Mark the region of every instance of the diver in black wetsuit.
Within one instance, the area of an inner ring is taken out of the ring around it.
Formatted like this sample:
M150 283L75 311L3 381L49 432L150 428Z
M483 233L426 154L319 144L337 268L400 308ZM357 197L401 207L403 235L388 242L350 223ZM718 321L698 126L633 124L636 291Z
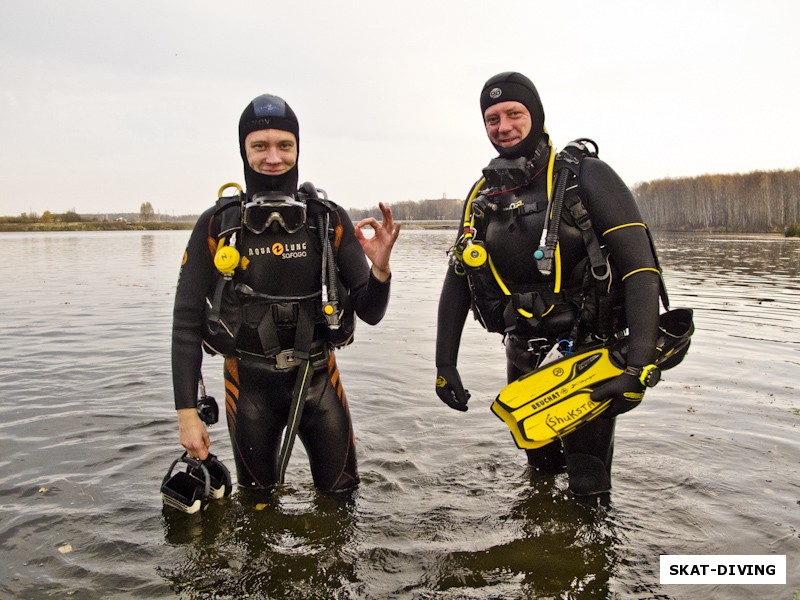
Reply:
M570 490L576 495L592 495L610 491L615 417L639 404L643 394L642 369L653 360L658 329L660 273L648 233L631 192L615 172L595 156L570 161L580 165L567 187L565 203L576 194L587 211L595 236L580 229L588 221L564 208L559 225L554 259L546 269L540 262L544 227L552 228L551 203L556 154L544 126L544 112L537 90L527 76L507 71L489 79L481 92L480 105L488 137L500 155L484 169L484 179L475 184L465 207L465 225L452 252L439 303L436 351L437 380L436 391L440 399L454 409L466 411L469 392L464 389L456 365L462 329L470 307L485 328L505 335L508 382L537 368L548 353L563 347L573 352L629 331L628 369L593 392L592 400L614 398L608 409L599 417L572 433L541 448L526 451L529 465L536 471L555 473L567 469ZM592 269L586 237L594 237L602 247L602 256L610 259L604 269ZM612 276L599 282L593 271Z
M340 334L351 335L355 315L369 324L378 324L385 312L390 294L390 253L400 231L389 208L381 204L383 222L367 218L354 226L343 209L330 202L308 183L298 190L299 125L289 104L277 96L261 95L245 107L239 122L239 143L244 166L246 193L221 201L202 214L194 228L185 253L175 297L172 345L172 365L175 405L178 413L180 441L191 457L207 458L211 439L196 410L203 344L208 351L225 355L226 413L240 487L266 491L282 480L295 432L308 453L314 484L322 491L339 491L355 486L359 482L351 418L333 352L334 347L350 342ZM361 230L369 225L375 234L367 239Z

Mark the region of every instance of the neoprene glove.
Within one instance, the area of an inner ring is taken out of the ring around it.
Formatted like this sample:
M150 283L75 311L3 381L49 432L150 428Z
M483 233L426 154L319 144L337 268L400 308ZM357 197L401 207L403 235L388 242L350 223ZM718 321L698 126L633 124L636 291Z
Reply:
M601 415L604 418L611 418L629 411L639 405L643 397L645 388L637 376L624 372L599 387L590 394L591 401L600 402L612 397L610 404Z
M441 366L437 368L436 392L437 396L446 404L452 408L463 412L468 410L467 402L470 397L470 393L463 387L460 376L455 366Z

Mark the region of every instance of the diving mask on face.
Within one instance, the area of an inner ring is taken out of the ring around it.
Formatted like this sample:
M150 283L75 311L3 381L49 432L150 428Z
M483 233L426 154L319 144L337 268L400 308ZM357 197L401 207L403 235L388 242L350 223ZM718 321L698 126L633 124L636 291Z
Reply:
M273 222L277 222L285 230L289 233L295 233L305 225L306 219L306 207L305 203L285 194L277 192L258 193L249 201L244 204L243 223L253 233L259 234L265 231Z

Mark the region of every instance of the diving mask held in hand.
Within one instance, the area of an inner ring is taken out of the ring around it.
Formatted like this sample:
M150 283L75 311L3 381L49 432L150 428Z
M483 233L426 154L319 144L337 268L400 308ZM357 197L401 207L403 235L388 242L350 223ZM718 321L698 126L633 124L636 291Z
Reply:
M203 461L189 457L187 451L172 463L162 481L161 494L164 505L188 514L196 513L206 506L210 500L217 499L230 495L232 488L232 480L229 470L215 455L211 454ZM174 470L179 463L184 465L184 470Z
M287 233L294 233L300 230L306 223L306 204L298 199L280 192L267 192L257 194L243 206L243 224L253 233L259 234L265 231L272 223L277 222Z

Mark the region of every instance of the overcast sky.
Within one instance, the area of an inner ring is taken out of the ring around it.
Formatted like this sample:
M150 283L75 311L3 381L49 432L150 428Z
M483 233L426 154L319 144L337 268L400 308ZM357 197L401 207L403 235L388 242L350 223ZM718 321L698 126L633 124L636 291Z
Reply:
M148 200L159 213L198 214L212 202L221 183L243 180L237 133L238 116L252 97L269 92L286 98L300 119L300 177L326 189L330 197L346 208L375 206L377 202L463 196L494 153L482 128L478 97L484 81L500 71L518 70L534 80L546 109L546 125L557 147L578 136L596 139L602 156L629 184L666 177L800 167L800 80L798 76L800 3L795 0L549 1L520 0L371 2L305 0L0 0L0 215L28 212L136 212Z

